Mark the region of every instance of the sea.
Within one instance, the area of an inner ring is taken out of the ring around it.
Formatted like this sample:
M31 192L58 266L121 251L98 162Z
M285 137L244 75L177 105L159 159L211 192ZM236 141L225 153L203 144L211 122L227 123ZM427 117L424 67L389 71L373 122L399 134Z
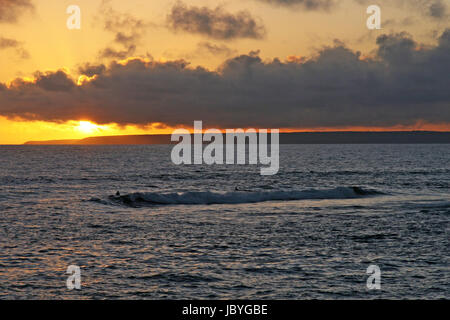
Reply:
M0 146L0 299L450 299L450 148L448 144L323 144L319 145L280 145L280 169L277 175L261 176L259 165L174 165L170 157L172 145L88 146ZM67 286L71 276L69 266L79 267L80 289L71 289Z

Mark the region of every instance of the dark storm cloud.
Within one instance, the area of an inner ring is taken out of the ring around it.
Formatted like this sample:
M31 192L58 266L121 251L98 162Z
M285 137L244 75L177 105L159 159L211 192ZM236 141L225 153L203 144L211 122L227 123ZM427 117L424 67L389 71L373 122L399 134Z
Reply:
M68 76L64 71L60 70L56 72L39 73L41 72L35 73L36 82L36 86L46 91L69 91L76 86L74 83Z
M7 49L14 49L16 53L16 55L20 58L25 59L29 58L29 54L27 50L25 49L24 48L22 43L14 39L5 38L0 36L0 50Z
M226 40L241 38L247 38L260 39L265 36L265 27L246 11L240 11L236 13L228 13L221 7L217 7L213 9L205 7L188 6L178 1L173 7L167 18L167 23L170 29L174 31L182 31L195 34L200 34L212 38Z
M259 0L257 1L268 3L273 5L282 6L293 8L299 8L309 10L328 10L336 4L336 1L332 0Z
M0 23L15 23L23 12L29 10L33 10L34 6L31 0L0 0Z
M131 60L124 64L114 63L102 70L95 79L78 87L64 72L38 74L36 83L28 83L17 79L10 87L0 86L0 114L5 116L57 121L83 118L87 117L99 123L140 124L159 122L171 125L192 125L193 120L204 120L205 126L232 127L261 127L265 128L298 127L383 126L415 124L418 120L433 123L450 122L450 79L450 28L440 36L438 45L431 47L420 47L408 34L393 34L380 36L377 40L377 56L372 59L362 59L359 52L352 51L338 41L332 46L324 48L313 58L263 61L256 52L226 60L217 72L201 68L191 68L184 60L167 62Z

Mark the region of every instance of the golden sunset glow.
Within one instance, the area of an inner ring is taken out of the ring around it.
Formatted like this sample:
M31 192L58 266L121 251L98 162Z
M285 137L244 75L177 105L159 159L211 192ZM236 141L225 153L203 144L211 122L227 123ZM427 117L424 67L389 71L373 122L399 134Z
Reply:
M28 141L57 140L64 139L80 139L92 136L134 135L151 134L170 134L176 129L182 127L163 127L162 124L149 124L148 126L142 127L132 125L124 126L119 126L115 124L99 125L92 122L84 120L80 121L70 121L63 123L57 123L41 121L29 121L11 120L4 117L0 117L0 136L2 139L0 144L22 144ZM430 124L420 123L409 126L377 127L354 127L332 128L282 128L279 132L315 132L338 131L407 131L411 130L438 131L450 131L450 124ZM193 132L192 126L184 126L188 131Z
M95 132L98 132L103 129L107 127L103 126L99 126L89 121L80 121L78 127L77 127L80 132L87 134L91 134Z
M383 34L400 34L413 39L418 44L414 51L427 50L440 43L439 37L449 25L444 15L429 16L426 7L419 7L408 4L401 5L381 0L383 29L370 31L366 27L366 4L361 1L341 1L329 10L305 8L302 1L293 1L300 6L290 6L291 2L263 1L227 1L216 11L218 2L205 0L185 0L180 2L188 8L208 8L209 12L222 12L236 18L241 12L248 12L250 21L262 26L263 32L258 36L248 36L248 30L233 38L221 35L170 29L167 18L176 2L155 1L79 0L75 3L81 10L81 30L71 30L66 26L68 1L41 0L30 2L32 9L7 5L15 19L0 21L0 96L4 92L5 101L17 101L15 106L5 103L0 108L0 144L19 144L32 140L78 139L93 136L171 133L174 128L161 123L138 125L126 123L145 123L139 116L122 122L122 110L113 114L117 118L100 118L116 100L108 97L131 83L142 92L129 94L128 87L123 95L132 100L151 91L158 93L172 92L171 84L159 87L159 75L150 91L146 85L139 86L141 79L131 79L129 75L116 74L117 86L108 88L103 95L94 89L113 84L108 80L101 82L103 75L110 75L112 65L119 65L132 74L139 61L146 65L179 63L190 70L208 70L211 77L221 73L221 69L228 60L243 55L257 56L261 63L276 61L297 64L314 61L320 51L340 44L358 55L359 62L369 62L377 53L377 37ZM409 121L389 122L389 125L369 126L356 125L346 126L312 126L302 122L303 127L280 128L281 132L328 131L402 131L415 130L450 131L450 124L444 121L426 119L421 116ZM64 103L70 100L71 113L67 116L55 115L34 103L37 90L43 90L41 100L50 109L65 110ZM144 102L132 110L139 112L156 102L158 110L165 110L167 97L149 95ZM168 118L155 116L153 110L144 117L158 122ZM101 70L81 71L89 66L102 66ZM118 107L126 109L128 100L117 102ZM102 106L106 111L89 113L94 108ZM180 85L181 91L192 84L188 82ZM176 107L185 112L184 106L177 101ZM405 105L405 115L414 102ZM182 121L171 119L172 124ZM198 26L192 26L190 30L197 30ZM190 120L185 127L191 129ZM22 99L27 89L27 99ZM268 81L261 79L261 86Z
M168 127L162 127L161 124L150 124L144 127L140 127L132 125L124 126L119 126L116 124L98 125L90 121L83 120L81 121L70 121L62 123L57 123L41 121L29 121L11 120L4 117L0 117L0 134L1 140L0 144L22 144L28 141L55 140L70 139L80 139L92 136L132 135L153 134L169 134L176 128Z

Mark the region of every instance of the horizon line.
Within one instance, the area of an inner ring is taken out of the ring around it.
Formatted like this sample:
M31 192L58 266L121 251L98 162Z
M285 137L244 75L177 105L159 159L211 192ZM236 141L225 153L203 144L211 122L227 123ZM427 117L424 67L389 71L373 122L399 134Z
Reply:
M137 134L133 135L127 134L121 135L99 136L93 136L77 139L62 139L40 140L30 140L20 144L0 144L1 146L39 145L87 145L83 141L96 140L121 139L144 138L149 138L153 137L158 138L167 138L172 135L168 133L166 134ZM450 134L450 131L415 130L411 130L407 131L297 131L289 132L281 131L279 135L292 136L297 134L308 135L314 135L321 134L330 135L328 139L332 138L331 135L347 134L359 135L376 134L380 135L389 134L395 135L416 134L424 134L445 135ZM160 141L156 141L144 143L137 141L129 141L129 143L117 143L120 144L167 144ZM97 145L112 145L112 143L108 143L97 143ZM167 145L175 142L169 140ZM200 133L189 132L191 135ZM331 141L329 143L340 143ZM419 142L410 142L414 144ZM307 143L315 143L313 142L304 142ZM361 142L364 143L372 143L370 142ZM407 143L403 141L400 143ZM449 141L443 143L450 143ZM224 131L222 134L226 134ZM354 141L349 143L355 143ZM95 143L91 144L95 146Z

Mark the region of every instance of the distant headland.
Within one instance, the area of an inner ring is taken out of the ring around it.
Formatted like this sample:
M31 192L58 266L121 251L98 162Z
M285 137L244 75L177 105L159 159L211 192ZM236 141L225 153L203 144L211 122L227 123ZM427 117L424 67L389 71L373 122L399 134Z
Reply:
M280 144L446 144L450 143L450 132L416 131L400 131L396 132L302 132L280 133ZM163 144L173 144L177 142L171 142L171 135L167 134L161 135L126 135L112 136L90 137L82 139L60 140L36 141L28 141L24 145L140 145Z

